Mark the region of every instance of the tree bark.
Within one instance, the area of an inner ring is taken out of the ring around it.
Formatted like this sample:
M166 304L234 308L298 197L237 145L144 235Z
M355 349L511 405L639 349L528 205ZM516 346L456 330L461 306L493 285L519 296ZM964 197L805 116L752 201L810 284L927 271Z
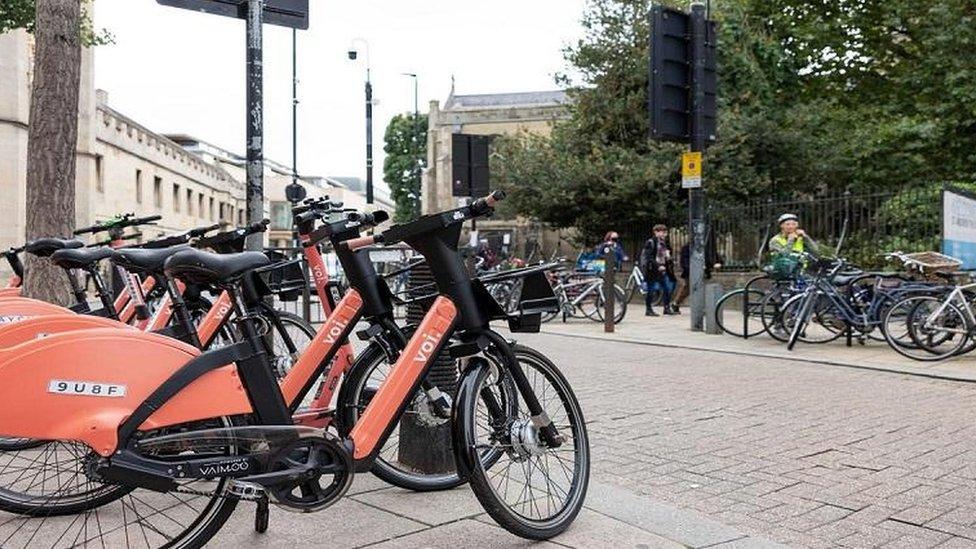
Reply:
M75 219L75 184L81 57L80 24L80 0L36 0L34 75L32 84L28 139L26 190L26 236L28 240L43 237L68 237L73 231ZM65 272L46 261L27 256L24 295L64 305L71 303L71 294Z

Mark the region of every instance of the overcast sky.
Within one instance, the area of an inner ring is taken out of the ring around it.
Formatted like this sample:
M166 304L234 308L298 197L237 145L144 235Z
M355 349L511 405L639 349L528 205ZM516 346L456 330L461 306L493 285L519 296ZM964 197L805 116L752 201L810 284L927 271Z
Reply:
M560 50L580 37L579 20L586 0L311 0L310 30L299 32L299 172L304 174L365 176L364 63L349 61L346 53L354 37L368 40L375 96L374 125L377 182L382 179L382 136L388 121L395 113L413 109L413 83L402 72L419 74L421 111L426 111L430 99L445 100L453 73L458 94L528 91L556 89L552 75L566 68ZM95 24L112 32L116 43L96 49L96 86L109 92L109 104L114 108L160 133L187 133L238 153L244 153L244 21L161 6L153 0L96 0ZM291 29L265 25L265 157L287 164L291 161Z

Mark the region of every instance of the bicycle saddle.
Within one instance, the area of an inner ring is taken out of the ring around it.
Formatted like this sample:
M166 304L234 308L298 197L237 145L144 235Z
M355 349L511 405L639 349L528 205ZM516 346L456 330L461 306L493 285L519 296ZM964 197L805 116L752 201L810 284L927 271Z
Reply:
M49 257L55 252L62 249L75 249L84 247L84 243L79 240L73 239L47 238L41 238L29 242L25 245L24 250L29 253L38 257Z
M144 273L153 274L163 272L165 262L168 258L177 253L188 248L187 246L177 246L173 247L158 249L146 249L130 248L114 250L112 256L113 263L133 273Z
M167 259L164 268L166 274L194 284L207 284L228 281L236 278L248 271L270 264L270 259L261 252L245 252L229 254L217 254L188 248L181 250Z
M102 260L112 256L113 250L107 247L101 247L99 248L61 249L56 251L50 256L53 263L65 269L84 269Z

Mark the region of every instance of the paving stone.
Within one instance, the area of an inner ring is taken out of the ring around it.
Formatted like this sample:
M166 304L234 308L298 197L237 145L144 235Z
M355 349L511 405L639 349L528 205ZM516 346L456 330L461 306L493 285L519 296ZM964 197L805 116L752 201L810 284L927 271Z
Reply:
M533 542L519 538L498 527L474 520L468 519L386 541L370 547L377 549L456 549L460 547L477 547L481 549L533 548L546 549L556 549L562 546L549 542ZM330 546L324 543L323 546Z
M306 514L289 512L272 506L268 532L260 535L253 530L255 504L240 504L234 514L207 546L219 549L301 547L317 547L326 546L337 549L352 548L379 542L425 529L425 525L388 512L370 507L348 498L317 514Z
M945 521L949 540L970 535L976 521L976 465L976 394L972 384L799 362L791 360L601 341L601 333L587 323L571 323L550 328L591 339L542 334L519 337L522 342L547 352L564 371L578 393L591 427L592 445L612 452L593 451L595 479L744 528L742 532L801 547L831 546L842 533L849 544L907 543L911 535L878 526L894 515L907 523L944 520L947 513L959 510L953 518L964 523ZM712 348L738 345L731 338L701 337L687 332L685 322L638 318L625 320L617 329L635 340L670 338L674 341L711 341ZM823 506L843 510L819 523L814 514L795 524L806 531L790 530L784 522ZM976 360L967 357L944 367L976 380ZM841 355L851 352L842 346L799 347L797 353ZM601 361L588 360L580 350L600 348ZM639 456L653 456L654 461L638 468ZM882 344L875 348L879 365L886 355ZM746 348L764 343L749 339ZM870 542L877 533L884 541Z
M463 486L452 490L435 492L419 493L396 488L364 493L352 497L359 502L382 509L424 524L434 526L473 517L482 514L484 510L468 486Z

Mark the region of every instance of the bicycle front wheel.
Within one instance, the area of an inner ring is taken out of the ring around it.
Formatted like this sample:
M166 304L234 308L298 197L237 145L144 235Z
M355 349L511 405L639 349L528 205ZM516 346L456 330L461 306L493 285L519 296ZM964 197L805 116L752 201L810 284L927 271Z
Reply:
M541 436L519 391L515 409L499 405L509 397L499 389L511 375L510 370L489 365L477 366L468 371L459 388L455 429L455 449L459 463L465 464L470 485L483 507L498 524L517 536L535 540L549 539L565 531L581 510L588 485L590 462L588 438L581 408L570 386L556 366L542 354L530 351L519 353L519 364L509 367L522 367L532 391L539 397L545 413L555 426L562 440L558 447L547 444ZM499 457L490 461L479 459L486 451Z
M805 343L818 344L826 343L835 340L843 334L847 326L839 316L833 303L820 292L813 295L801 294L790 299L783 305L780 313L782 326L792 335L797 322L803 322L796 334L796 339ZM806 303L805 311L800 308Z
M614 324L621 322L626 314L627 303L623 289L614 284ZM599 293L595 314L596 318L594 319L603 322L605 318L606 302L605 292L602 288Z
M901 355L919 361L938 361L957 355L966 345L972 330L972 326L966 315L958 306L930 296L915 296L901 300L888 310L884 322L886 339L891 347Z
M725 332L736 337L749 338L766 332L763 320L764 309L763 304L766 294L758 290L750 290L738 289L725 294L716 305L716 324Z

